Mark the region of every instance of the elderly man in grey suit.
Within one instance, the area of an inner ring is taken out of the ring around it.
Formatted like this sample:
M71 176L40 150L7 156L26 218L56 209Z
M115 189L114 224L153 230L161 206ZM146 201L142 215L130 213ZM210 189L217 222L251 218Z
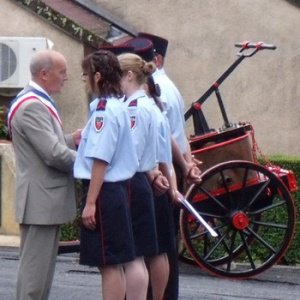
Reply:
M53 50L44 50L35 54L31 61L30 68L32 78L28 85L12 102L8 117L8 122L16 158L16 219L20 226L21 243L20 248L20 259L17 280L17 300L44 300L48 298L53 279L59 240L59 231L60 225L73 219L76 213L76 206L72 170L76 152L74 150L80 139L80 129L69 135L64 135L60 118L51 95L60 92L67 78L66 61L63 55Z

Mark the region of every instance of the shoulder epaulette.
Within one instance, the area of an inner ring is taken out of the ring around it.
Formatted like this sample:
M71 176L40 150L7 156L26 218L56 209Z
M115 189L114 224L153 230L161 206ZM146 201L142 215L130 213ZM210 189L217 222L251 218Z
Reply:
M107 100L105 99L100 99L97 105L96 109L97 111L101 110L99 111L104 111L106 108Z

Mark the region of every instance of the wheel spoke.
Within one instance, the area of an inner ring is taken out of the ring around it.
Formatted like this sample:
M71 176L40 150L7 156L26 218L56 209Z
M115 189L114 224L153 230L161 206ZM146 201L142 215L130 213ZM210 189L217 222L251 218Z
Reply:
M199 232L197 232L193 234L190 236L191 240L199 239L200 238L208 233L208 231L204 228L203 227L203 231Z
M219 230L227 226L227 224L221 224L223 225L214 226L213 228L217 233L219 237L224 237L222 236L226 237L227 233L228 235L229 229L227 229L224 233L224 235L222 231ZM229 253L229 247L226 242L224 238L223 238L221 242L223 246L226 250L227 253Z
M240 236L242 240L242 242L248 258L250 262L251 266L253 270L257 268L256 267L255 265L252 257L250 251L247 241L245 238L244 234L241 230L240 235Z
M221 176L223 185L224 189L225 187L227 197L228 197L230 204L230 209L234 209L236 205L237 205L232 196L228 188L228 182L227 184L226 179L223 171L220 171Z
M273 223L258 221L253 221L250 223L263 226L276 228L281 229L286 229L289 227L285 224L281 224Z
M228 225L226 224L222 224L220 225L215 225L212 227L216 232L217 230L219 235L219 229L221 229L225 227L226 226Z
M205 256L204 259L206 260L210 259L209 258L221 243L222 243L225 238L227 234L227 232L224 233L224 234L220 236L219 240L217 242L210 250Z
M246 189L245 189L248 176L249 168L247 168L249 167L245 168L245 170L242 181L242 189L241 187L242 193L241 198L239 203L241 203L239 206L238 204L238 209L240 209L242 204L245 202L244 201L242 201L246 199L245 195L246 197Z
M272 209L286 204L286 202L285 201L282 201L278 202L274 204L269 205L257 210L253 211L251 211L247 212L248 215L252 215L261 214L261 213Z
M202 236L203 234L203 233L201 230L199 233L199 228L200 228L199 224L194 222L194 224L197 224L196 228L192 228L194 229L189 232L191 232L190 237L193 240L198 238Z
M227 212L230 210L225 206L217 199L210 193L204 188L200 186L199 185L199 189L207 196L212 200L220 207Z
M249 227L246 229L249 230L254 237L259 241L268 249L274 254L276 253L276 250L268 243L261 237L257 234Z
M224 175L224 172L222 171L220 171L221 176L223 185L222 185L225 189L227 194L229 194L230 193L228 189L228 185L226 181L226 179Z
M233 232L233 233L231 237L231 242L229 254L227 266L227 268L226 269L228 273L231 269L231 264L233 259L234 247L236 237L236 233L238 232L234 231Z
M204 216L207 217L219 219L223 219L224 217L224 215L219 215L208 213L202 211L198 211L201 216L204 217Z
M190 238L193 240L199 238L207 234L211 235L210 234L206 228L197 220L196 222L196 220L192 223L197 224L197 227L192 230L191 231ZM206 222L213 224L211 225L212 229L213 229L218 232L218 235L220 235L220 229L221 229L228 225L223 223L222 224L216 225L213 219Z
M243 210L247 210L259 197L265 189L266 189L270 182L270 180L267 180L265 184L262 185L262 186L257 192L254 196L249 202L243 209Z
M242 182L242 187L244 193L244 189L246 186L246 184L248 176L249 167L245 168L245 170Z

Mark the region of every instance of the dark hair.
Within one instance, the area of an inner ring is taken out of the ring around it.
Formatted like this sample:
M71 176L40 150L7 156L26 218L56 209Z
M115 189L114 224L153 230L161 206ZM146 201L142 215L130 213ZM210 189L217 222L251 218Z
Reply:
M83 72L87 74L93 92L98 92L100 97L105 97L114 96L119 98L123 96L120 84L122 73L119 62L116 56L112 52L105 50L99 50L88 55L84 58L82 62L82 66ZM93 77L96 72L98 72L101 74L101 78L98 83L98 89L96 89L95 84Z
M161 101L159 97L161 96L161 90L159 84L155 83L152 75L151 75L147 77L147 81L148 91L150 95L154 100L156 104L161 111L163 111L163 106Z

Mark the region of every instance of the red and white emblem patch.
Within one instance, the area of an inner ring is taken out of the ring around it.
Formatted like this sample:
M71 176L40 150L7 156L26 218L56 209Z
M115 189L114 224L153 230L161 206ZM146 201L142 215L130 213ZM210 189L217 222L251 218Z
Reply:
M99 132L103 129L104 125L104 118L102 117L96 116L98 117L95 117L94 125L96 132Z

